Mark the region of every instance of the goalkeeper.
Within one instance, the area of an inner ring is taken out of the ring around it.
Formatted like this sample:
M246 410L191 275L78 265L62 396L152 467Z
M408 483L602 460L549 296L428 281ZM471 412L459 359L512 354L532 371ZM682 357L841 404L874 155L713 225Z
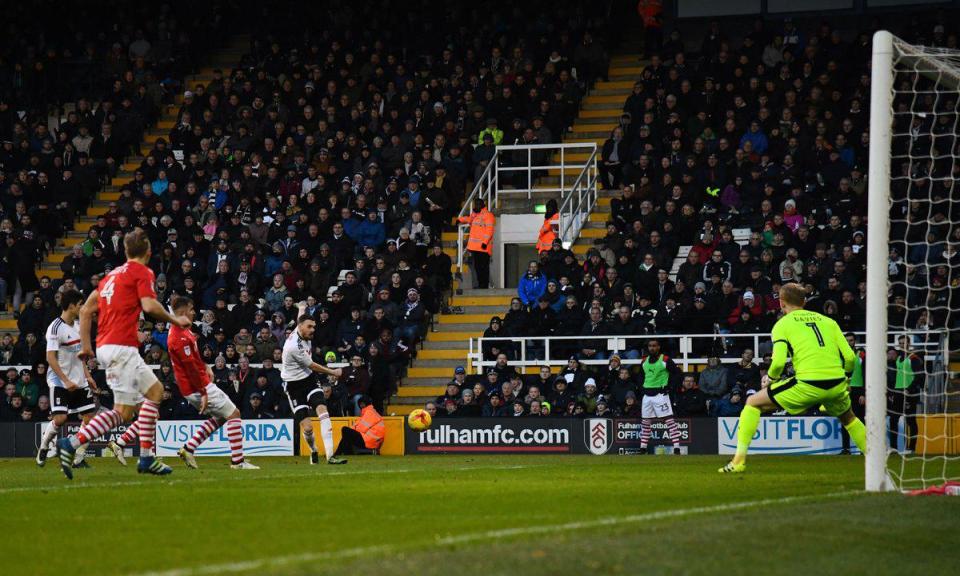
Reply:
M805 290L799 284L789 283L781 287L779 294L784 315L772 328L773 353L771 364L761 390L748 398L739 418L737 450L732 461L718 471L722 473L740 473L745 471L745 462L749 445L758 427L761 413L782 409L795 416L817 406L822 411L839 419L859 449L865 453L866 445L866 430L864 424L852 411L848 387L848 381L856 363L856 357L840 328L835 321L819 313L804 310ZM782 378L788 355L792 360L795 376Z

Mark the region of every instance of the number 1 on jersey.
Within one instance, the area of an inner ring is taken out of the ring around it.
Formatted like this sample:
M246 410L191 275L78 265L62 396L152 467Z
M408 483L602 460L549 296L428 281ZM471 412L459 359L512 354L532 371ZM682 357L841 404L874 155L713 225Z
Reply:
M819 329L819 328L815 322L807 322L806 325L810 327L813 331L817 339L818 343L820 347L824 347L825 343L822 334Z

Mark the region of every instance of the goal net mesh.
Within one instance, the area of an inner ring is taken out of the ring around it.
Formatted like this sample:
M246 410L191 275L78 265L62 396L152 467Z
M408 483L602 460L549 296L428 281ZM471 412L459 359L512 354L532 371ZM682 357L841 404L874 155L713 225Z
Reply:
M950 350L957 350L960 343L960 225L957 202L960 198L960 137L960 51L914 46L894 38L893 117L891 132L889 261L888 265L887 412L887 471L894 488L907 491L960 479L960 389L950 359Z

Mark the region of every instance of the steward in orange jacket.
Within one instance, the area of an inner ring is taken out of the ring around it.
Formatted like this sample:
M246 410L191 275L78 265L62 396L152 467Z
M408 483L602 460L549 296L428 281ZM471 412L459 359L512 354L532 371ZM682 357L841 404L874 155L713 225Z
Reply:
M361 415L352 427L344 426L341 430L342 437L335 454L375 454L381 447L385 438L385 427L383 419L373 406L372 401L368 396L364 396L359 399L358 403L361 408Z
M474 211L468 216L459 217L458 221L462 224L469 224L470 228L468 240L466 249L472 254L474 288L487 289L490 283L490 261L493 250L493 242L496 223L496 217L487 209L484 200L476 200L474 207Z
M557 231L559 227L559 215L556 200L552 199L547 203L544 221L539 232L537 244L537 253L541 253L552 250L553 242L557 239Z

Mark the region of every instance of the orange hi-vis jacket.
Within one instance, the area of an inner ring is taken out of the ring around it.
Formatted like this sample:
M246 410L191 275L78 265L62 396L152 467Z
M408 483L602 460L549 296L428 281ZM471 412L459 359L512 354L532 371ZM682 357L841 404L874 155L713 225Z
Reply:
M493 246L493 240L496 222L496 218L486 207L477 212L473 212L468 216L459 217L458 222L470 225L469 236L467 246L467 250L474 252L484 252L492 256Z
M353 429L362 435L366 448L373 450L379 449L383 445L385 434L385 426L382 418L372 405L367 405L362 409L360 418L354 424Z
M547 219L545 219L539 233L537 245L537 251L540 253L551 250L553 243L557 238L557 234L555 228L559 226L559 215L558 213Z

